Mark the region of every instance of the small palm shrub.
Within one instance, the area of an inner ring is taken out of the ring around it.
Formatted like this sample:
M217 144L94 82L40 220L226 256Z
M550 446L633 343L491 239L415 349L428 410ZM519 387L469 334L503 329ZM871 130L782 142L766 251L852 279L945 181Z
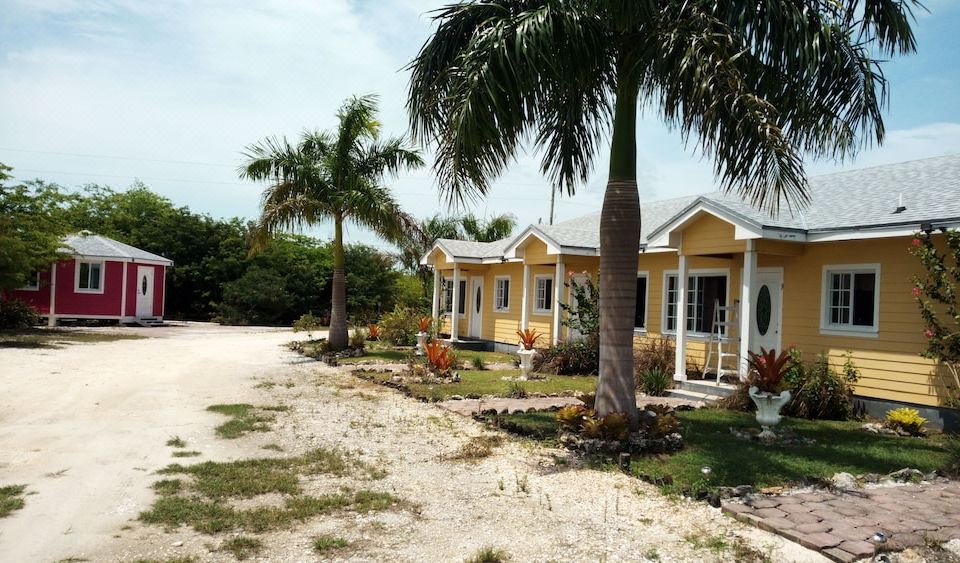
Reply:
M675 355L675 349L671 340L661 337L650 337L638 343L634 355L634 370L638 389L643 389L643 375L656 369L668 375L674 373Z
M886 414L886 422L887 426L895 430L901 430L915 436L924 434L924 424L928 421L924 417L920 416L919 411L911 408L898 408L890 410Z
M657 366L646 371L639 375L638 386L641 391L647 395L652 396L663 396L672 384L672 376Z
M563 342L548 348L539 349L537 354L533 359L532 367L534 372L561 375L590 375L598 373L599 361L599 350L585 341Z
M396 306L394 310L383 315L380 320L378 337L382 340L398 346L413 346L416 342L416 335L419 329L419 322L420 314L416 311L407 307Z
M368 338L367 332L362 329L357 329L350 335L349 342L349 347L354 350L364 350L366 342Z

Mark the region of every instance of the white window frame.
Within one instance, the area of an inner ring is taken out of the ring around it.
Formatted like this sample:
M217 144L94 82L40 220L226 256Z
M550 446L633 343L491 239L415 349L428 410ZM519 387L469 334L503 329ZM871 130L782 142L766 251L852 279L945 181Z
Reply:
M878 338L879 332L881 273L881 265L877 263L864 263L862 264L832 264L823 266L821 290L820 334L830 335ZM853 298L852 294L853 274L870 273L875 275L874 288L874 314L872 326L853 325ZM851 283L850 324L837 324L830 322L829 306L830 300L830 279L832 274L851 274Z
M501 275L494 278L494 290L493 311L499 313L505 313L509 312L511 299L510 292L512 284L511 276L507 275ZM507 284L505 292L501 292L501 288L500 285L504 280ZM506 297L507 302L507 306L503 307L501 304L501 297Z
M458 304L453 302L453 277L444 277L444 291L442 292L443 304L444 309L443 314L448 317L452 315L453 308ZM458 313L458 318L462 319L466 317L466 291L469 290L469 284L466 283L467 279L461 279L460 283L465 285L464 291L461 291L460 297L464 299L464 313ZM447 296L447 282L451 283L449 292L451 305L450 311L446 310Z
M18 289L18 291L31 291L36 292L40 290L40 271L36 271L34 277L34 285L26 285Z
M549 295L545 295L545 302L551 305L551 308L542 308L538 307L538 285L541 280L549 280L552 284L556 283L553 275L540 274L534 276L533 291L533 313L540 315L551 315L553 312L553 301L555 288L551 284L551 289Z
M75 259L75 280L74 289L75 293L104 294L105 276L105 261ZM82 288L80 286L80 276L81 264L95 265L99 265L99 278L98 289Z
M726 300L720 306L729 306L731 297L730 272L730 268L707 268L703 269L688 269L687 274L687 278L701 276L708 277L723 276L726 280ZM668 297L669 285L668 281L670 276L674 276L679 277L679 269L665 270L663 273L663 283L661 317L661 330L662 334L671 335L675 335L677 330L667 330L668 312ZM687 330L685 335L695 338L707 338L711 335L707 332L700 332ZM689 293L691 289L688 282L686 289L688 293L686 306L690 307L689 298ZM683 319L686 324L687 319L686 312L684 312ZM680 318L678 310L678 323Z
M641 327L634 326L634 332L639 334L648 333L649 313L648 315L649 307L650 279L649 270L637 271L637 278L645 278L646 280L644 306L643 317L645 326Z

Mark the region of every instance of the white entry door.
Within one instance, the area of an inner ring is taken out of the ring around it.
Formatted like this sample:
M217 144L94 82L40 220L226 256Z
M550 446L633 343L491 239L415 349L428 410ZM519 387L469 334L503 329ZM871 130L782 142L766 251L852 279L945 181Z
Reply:
M154 314L153 308L154 284L154 278L155 268L147 266L138 266L136 286L137 293L136 306L136 313L138 317L152 317Z
M482 317L483 295L483 277L475 277L471 277L471 291L468 303L471 308L470 314L469 333L469 337L482 338Z
M764 269L758 269L753 294L750 351L759 352L761 347L767 350L775 349L779 352L781 348L783 269L777 268Z
M588 276L582 272L578 274L574 275L570 281L570 286L568 290L568 303L573 311L578 310L578 303L573 290L575 285L581 285L585 283ZM571 327L567 327L567 340L572 341L582 340L583 336L579 331Z

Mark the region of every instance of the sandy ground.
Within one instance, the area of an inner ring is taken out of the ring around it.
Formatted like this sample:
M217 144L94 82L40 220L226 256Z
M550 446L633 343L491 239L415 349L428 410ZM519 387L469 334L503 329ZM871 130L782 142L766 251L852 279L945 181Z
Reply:
M260 535L266 546L257 561L317 561L310 547L312 537L328 532L348 539L352 546L334 556L343 561L462 561L483 545L504 548L515 561L679 561L731 560L732 554L695 548L685 537L722 537L729 544L740 538L775 561L825 561L820 556L766 532L740 525L705 504L665 498L653 487L618 473L583 468L567 453L512 439L490 457L474 463L447 459L468 437L487 432L482 426L466 418L354 378L348 371L305 361L281 347L292 336L287 332L195 326L154 330L154 339L68 346L57 350L0 349L0 484L28 484L27 507L0 521L0 561L55 561L70 557L106 562L193 555L204 561L233 561L232 556L215 550L224 537L206 536L185 528L170 532L136 522L137 514L152 503L154 471L173 461L164 441L177 434L204 455L196 460L229 460L268 455L293 455L316 447L343 448L388 471L379 481L313 479L303 485L308 494L344 484L387 491L417 504L420 508L358 515L350 513L317 517L290 530ZM291 411L280 414L273 430L232 440L217 439L212 430L224 418L204 411L209 404L232 402L290 405ZM264 452L263 444L281 444L284 454ZM254 387L265 380L278 384L270 388Z

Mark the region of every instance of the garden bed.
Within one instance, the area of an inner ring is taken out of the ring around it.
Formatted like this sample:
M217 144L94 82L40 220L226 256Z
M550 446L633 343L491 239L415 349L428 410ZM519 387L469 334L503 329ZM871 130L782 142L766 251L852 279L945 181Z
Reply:
M533 379L525 381L511 381L503 378L519 377L519 370L459 370L460 381L453 383L411 383L395 380L398 374L387 371L355 370L353 374L364 379L396 388L415 398L425 402L435 402L459 398L478 398L486 396L508 397L520 387L529 395L556 396L572 396L584 393L594 393L598 379L594 376L545 376L540 379Z

